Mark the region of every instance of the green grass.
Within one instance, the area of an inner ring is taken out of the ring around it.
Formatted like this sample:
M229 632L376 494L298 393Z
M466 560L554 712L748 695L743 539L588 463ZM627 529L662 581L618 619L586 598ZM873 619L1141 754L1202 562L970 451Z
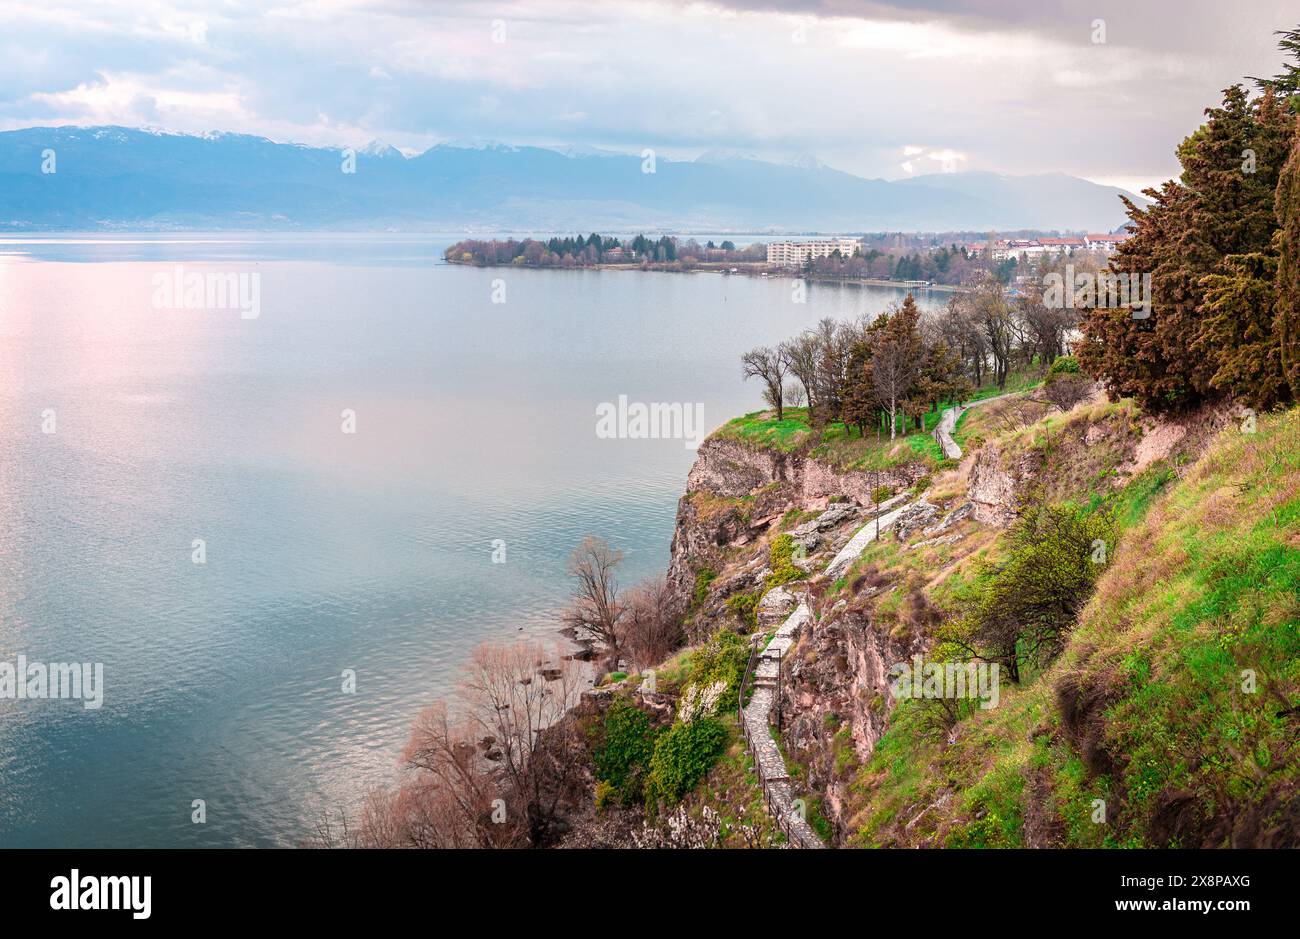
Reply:
M785 407L781 421L776 421L771 410L757 411L733 419L713 433L715 438L736 441L748 447L770 449L785 453L806 452L843 470L887 470L911 463L921 463L932 469L939 467L943 460L940 446L931 435L950 403L944 401L922 416L922 429L909 419L906 423L907 430L891 441L887 434L870 431L864 436L856 429L835 421L819 429L812 428L806 407ZM974 392L968 400L972 401L1030 390L1042 382L1036 371L1029 369L1011 373L1004 390L991 383Z
M739 440L750 445L765 447L785 452L796 452L814 436L807 407L784 407L781 421L775 420L773 409L764 409L733 418L713 433L716 438ZM1033 366L1010 372L1004 389L988 382L964 399L964 404L993 397L1030 391L1042 384L1042 377ZM922 428L916 428L914 420L899 418L900 436L924 436L932 432L941 420L943 411L956 402L939 402L922 417ZM845 426L840 422L832 422L826 429L844 434Z
M778 421L769 416L771 411L754 412L731 420L712 434L716 438L736 440L750 446L773 449L783 452L794 452L800 449L813 433L809 423L807 408L785 408L782 420Z
M1235 823L1238 837L1267 839L1269 831L1285 831L1287 807L1300 797L1300 738L1291 709L1300 703L1300 410L1262 419L1257 434L1244 435L1231 426L1181 479L1159 463L1128 483L1118 498L1121 543L1061 656L1044 673L1020 687L1005 687L997 710L977 712L959 722L952 746L923 734L912 702L903 702L854 784L856 845L1022 846L1027 816L1037 810L1066 845L1089 847L1227 846ZM1073 700L1076 687L1080 701L1098 701L1068 726L1057 702ZM1103 757L1089 757L1080 734L1096 735ZM1095 800L1104 800L1109 813L1102 824L1094 821ZM1046 780L1047 791L1031 792L1030 779ZM1241 822L1258 813L1258 827Z

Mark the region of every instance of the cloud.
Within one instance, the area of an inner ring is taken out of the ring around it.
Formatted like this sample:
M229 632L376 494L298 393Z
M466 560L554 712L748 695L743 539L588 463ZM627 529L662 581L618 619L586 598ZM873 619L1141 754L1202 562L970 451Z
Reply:
M202 119L213 126L236 125L246 122L249 116L243 107L238 90L193 90L166 74L150 78L124 73L101 73L95 81L79 83L75 88L59 92L35 92L30 97L31 102L47 108L74 123L137 125L167 124L172 121Z
M1095 0L1085 12L1066 0L869 2L854 0L589 4L572 0L496 0L429 4L415 0L268 0L106 0L98 2L11 0L0 7L0 127L66 123L154 124L179 131L231 130L317 144L358 146L379 137L409 151L451 138L497 139L518 143L569 144L690 156L718 147L775 158L810 152L836 167L871 176L972 168L1016 173L1062 171L1097 177L1154 178L1174 171L1173 149L1225 86L1243 75L1277 71L1271 31L1288 21L1278 5L1192 2L1175 5ZM1106 44L1091 42L1093 18L1107 19Z

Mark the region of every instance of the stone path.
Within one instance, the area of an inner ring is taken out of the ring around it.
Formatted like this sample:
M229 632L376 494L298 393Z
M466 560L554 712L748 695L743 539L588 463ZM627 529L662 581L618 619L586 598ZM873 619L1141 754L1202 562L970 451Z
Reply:
M1013 393L1005 393L974 401L961 405L957 405L944 411L939 424L932 434L941 447L944 458L951 459L962 459L963 451L952 436L955 431L957 422L962 414L973 407L1008 396Z
M899 508L881 515L878 524L876 520L868 521L850 540L832 560L826 569L826 575L833 580L839 578L861 554L869 544L875 540L878 532L884 534L913 503L908 503Z
M794 643L800 629L812 623L813 617L806 599L801 597L796 608L777 631L773 639L759 655L751 678L752 696L742 712L743 731L765 794L768 809L787 838L791 847L820 848L826 847L805 819L794 807L795 799L784 760L770 731L771 714L776 705L777 683L781 657Z
M939 424L933 432L933 436L940 445L943 457L947 459L961 459L963 454L961 448L955 441L952 436L955 430L957 421L966 408L959 405L944 410Z

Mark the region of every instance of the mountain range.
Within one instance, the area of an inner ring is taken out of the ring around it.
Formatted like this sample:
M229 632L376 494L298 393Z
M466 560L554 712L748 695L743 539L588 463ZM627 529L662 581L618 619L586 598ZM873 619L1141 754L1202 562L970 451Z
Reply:
M276 142L261 137L229 133L187 135L128 127L32 127L0 133L0 231L67 230L477 230L635 230L809 232L1004 230L1111 231L1125 221L1119 190L1063 174L1015 176L976 172L924 175L898 181L864 178L833 169L808 156L782 165L742 155L712 152L693 160L671 160L577 146L562 150L491 143L443 143L412 157L377 141L355 152Z

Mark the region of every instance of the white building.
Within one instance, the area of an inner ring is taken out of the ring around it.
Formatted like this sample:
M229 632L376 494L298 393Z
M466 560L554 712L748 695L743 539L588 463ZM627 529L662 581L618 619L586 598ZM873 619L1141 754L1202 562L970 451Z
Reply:
M1084 237L1088 247L1093 250L1102 250L1109 254L1132 235L1128 233L1121 234L1088 234Z
M1068 255L1080 250L1085 250L1087 246L1084 238L1074 237L1052 238L1045 237L1038 239L1038 243L1043 247L1045 253L1056 255L1064 254Z
M1031 256L1044 253L1044 249L1037 241L1025 239L1004 239L994 243L991 254L991 258L995 263L1005 261L1011 258L1019 258L1022 254Z
M775 242L767 244L767 262L789 266L796 266L817 258L828 257L838 250L844 258L851 258L860 245L856 239L845 238L837 238L795 242Z
M1131 236L1127 234L1089 234L1082 237L1046 237L1038 239L1001 239L992 243L990 257L993 262L998 263L1012 258L1019 259L1023 257L1032 258L1042 255L1069 255L1082 250L1102 251L1109 254ZM968 254L979 257L981 245L968 245Z

